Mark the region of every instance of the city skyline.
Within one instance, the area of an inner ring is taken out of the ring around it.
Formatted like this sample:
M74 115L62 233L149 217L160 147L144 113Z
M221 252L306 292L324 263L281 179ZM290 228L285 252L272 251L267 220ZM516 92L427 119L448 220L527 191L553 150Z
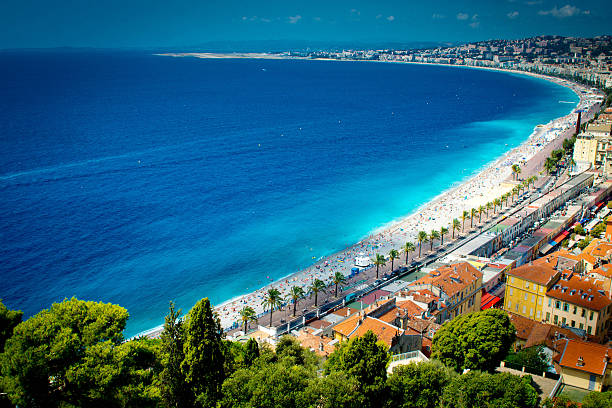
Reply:
M608 22L612 16L612 11L604 1L559 2L548 0L507 0L498 2L468 1L459 4L445 0L435 4L391 1L377 3L340 1L331 4L319 0L301 4L270 1L255 3L238 0L226 2L183 0L171 3L135 0L124 2L112 0L103 4L74 4L65 0L50 0L42 7L34 2L6 1L0 7L0 48L94 47L107 48L187 47L213 42L276 41L289 45L306 42L330 43L441 42L469 42L498 38L511 39L542 35L555 35L585 37L610 34Z

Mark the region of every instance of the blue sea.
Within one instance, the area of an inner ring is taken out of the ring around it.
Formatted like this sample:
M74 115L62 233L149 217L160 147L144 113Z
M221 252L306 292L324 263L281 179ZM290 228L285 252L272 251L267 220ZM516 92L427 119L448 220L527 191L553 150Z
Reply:
M50 51L46 52L0 52L0 297L6 305L32 315L69 296L126 306L130 314L126 336L161 324L172 299L185 311L205 295L218 304L310 265L314 260L349 246L376 229L410 212L525 140L536 125L568 113L579 99L570 90L541 80L511 74L459 68L381 63L286 60L219 60L157 56L143 52Z

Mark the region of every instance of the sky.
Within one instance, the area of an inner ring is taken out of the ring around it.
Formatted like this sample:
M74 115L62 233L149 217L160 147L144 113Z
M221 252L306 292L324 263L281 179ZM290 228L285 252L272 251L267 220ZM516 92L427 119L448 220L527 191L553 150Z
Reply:
M92 47L111 48L140 47L146 48L187 47L212 42L268 41L272 40L317 42L380 43L385 42L402 43L423 41L442 42L466 42L500 38L513 39L545 34L588 37L612 33L612 8L610 0L476 0L470 1L448 0L377 0L371 1L323 0L1 0L0 5L0 48Z

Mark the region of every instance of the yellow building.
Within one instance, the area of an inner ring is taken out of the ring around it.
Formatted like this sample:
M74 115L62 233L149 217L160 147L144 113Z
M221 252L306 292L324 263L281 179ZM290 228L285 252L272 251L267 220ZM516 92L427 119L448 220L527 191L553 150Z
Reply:
M601 282L587 276L583 277L572 273L563 273L560 279L547 291L544 311L545 315L544 322L559 326L577 328L582 330L601 341L607 334L609 327L609 321L612 310L612 302L609 298L609 294L601 289Z
M482 282L483 274L467 261L449 265L441 266L409 285L406 289L413 291L426 289L431 291L434 295L439 297L438 310L432 313L436 316L436 323L440 324L459 315L466 314L480 310L483 283Z
M572 386L593 391L602 391L602 388L612 385L612 368L610 364L610 359L612 356L612 349L606 346L594 343L578 340L560 339L557 349L560 351L553 359L555 366L561 374L563 383Z
M540 321L544 318L543 310L546 298L546 292L559 278L560 272L556 270L557 262L558 258L554 258L551 263L551 257L545 257L511 270L507 272L507 278L505 291L504 306L505 310L528 318Z
M594 164L596 159L598 143L598 140L594 136L588 135L579 135L575 142L574 149L573 158L575 162L588 162Z

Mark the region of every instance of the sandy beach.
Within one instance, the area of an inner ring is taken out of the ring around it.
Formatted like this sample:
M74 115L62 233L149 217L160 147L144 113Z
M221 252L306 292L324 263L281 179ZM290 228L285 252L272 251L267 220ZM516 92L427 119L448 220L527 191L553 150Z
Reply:
M307 293L307 287L317 278L331 285L331 278L337 271L349 276L356 256L361 253L371 258L377 253L387 255L393 247L400 252L400 261L395 265L403 263L403 255L401 249L407 241L415 243L418 231L438 230L444 226L449 228L448 238L451 232L449 225L453 218L460 219L462 212L484 205L513 188L511 172L511 164L520 164L522 171L521 177L542 171L542 163L553 149L559 148L564 139L573 136L577 115L576 110L581 109L589 114L583 114L583 121L588 119L595 101L584 97L589 88L557 78L518 71L512 71L489 68L482 68L541 78L572 89L580 98L579 104L567 115L537 126L521 145L511 150L487 165L480 171L441 194L411 213L380 228L350 247L319 260L311 266L250 293L239 296L217 306L216 310L224 328L233 327L240 319L240 310L247 306L252 307L258 315L264 313L262 302L268 289L273 287L278 289L283 297L288 297L291 286L302 286ZM203 58L216 58L216 54L208 54ZM180 55L164 54L174 56L188 56Z

